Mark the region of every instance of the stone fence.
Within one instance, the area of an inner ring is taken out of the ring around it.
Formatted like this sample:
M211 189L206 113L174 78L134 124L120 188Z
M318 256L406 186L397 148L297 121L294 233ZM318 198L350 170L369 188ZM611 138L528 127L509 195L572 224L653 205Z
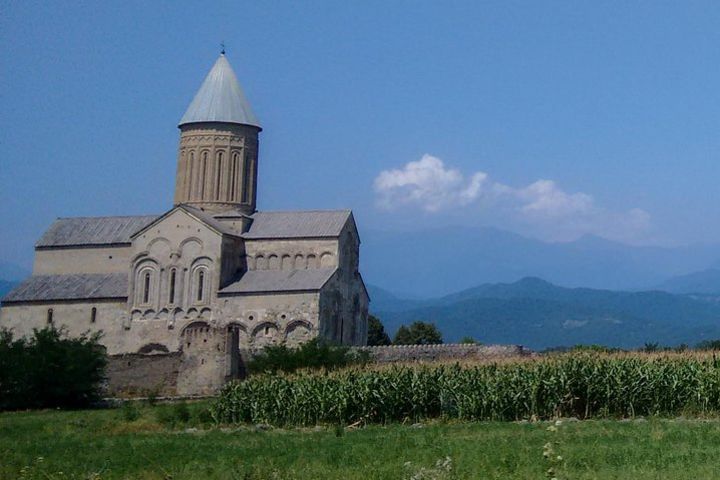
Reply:
M506 358L532 355L532 351L522 346L516 345L487 345L465 344L433 344L431 345L400 345L384 346L356 347L355 351L365 351L369 353L373 361L379 363L406 362L445 360L476 360Z

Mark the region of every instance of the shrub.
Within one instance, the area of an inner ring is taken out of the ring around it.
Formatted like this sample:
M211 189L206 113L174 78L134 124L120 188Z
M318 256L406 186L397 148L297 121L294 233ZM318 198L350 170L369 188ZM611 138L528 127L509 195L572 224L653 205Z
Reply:
M252 374L265 373L292 372L302 368L330 370L356 363L366 363L369 355L365 352L353 352L348 347L331 345L319 339L315 338L296 348L292 348L285 345L267 347L248 362L248 371Z
M69 338L64 330L58 330L53 325L40 330L34 330L30 338L13 339L12 333L7 330L0 331L0 410L8 409L62 407L78 408L86 406L99 399L107 360L104 349L99 342L100 334L84 334L77 338Z

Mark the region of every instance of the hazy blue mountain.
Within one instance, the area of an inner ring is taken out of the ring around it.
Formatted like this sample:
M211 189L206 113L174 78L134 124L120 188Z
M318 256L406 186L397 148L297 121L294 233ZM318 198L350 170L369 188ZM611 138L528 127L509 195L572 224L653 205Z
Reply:
M10 281L0 280L0 299L13 288L17 285L18 282Z
M368 229L362 231L362 268L365 281L390 291L405 292L425 298L447 294L484 283L495 282L512 282L527 276L542 277L558 285L618 289L632 289L645 285L656 285L670 277L704 269L720 260L720 245L712 245L671 248L630 246L587 235L570 243L548 243L493 228L452 227L448 228L430 228L413 232L382 232Z
M659 290L675 293L688 293L707 294L720 294L720 269L712 268L697 272L673 277L655 287Z
M521 344L538 349L554 346L593 343L628 348L641 346L646 342L658 342L669 346L683 343L694 344L706 339L720 338L720 304L689 296L657 291L629 292L582 288L563 288L537 278L526 278L511 284L487 284L429 301L424 305L408 309L381 311L371 304L371 310L380 317L391 335L403 324L418 320L435 322L442 331L446 341L456 341L468 334L485 343L504 343Z
M30 275L30 272L18 265L8 262L0 261L0 279L7 281L17 281L22 280L26 277Z
M366 287L371 300L373 311L400 311L418 307L427 304L428 301L409 299L399 298L399 296L384 289L371 284L367 284Z

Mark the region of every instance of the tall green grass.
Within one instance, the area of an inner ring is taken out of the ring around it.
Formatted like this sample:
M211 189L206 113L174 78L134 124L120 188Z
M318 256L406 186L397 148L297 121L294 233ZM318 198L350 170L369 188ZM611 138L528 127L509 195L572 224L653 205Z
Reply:
M534 418L575 417L581 418L687 414L700 415L720 412L720 361L712 357L690 356L612 356L593 354L572 354L531 361L478 365L400 366L376 370L358 369L279 376L265 375L226 385L210 410L215 420L222 423L265 423L284 426L295 426L323 424L381 423L411 421L438 417L467 420L517 420Z

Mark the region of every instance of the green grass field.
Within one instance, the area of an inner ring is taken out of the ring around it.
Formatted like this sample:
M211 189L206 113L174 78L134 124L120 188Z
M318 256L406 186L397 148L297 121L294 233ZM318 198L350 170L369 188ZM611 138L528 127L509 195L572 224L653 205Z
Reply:
M0 479L30 478L37 479L93 478L112 479L242 479L253 478L364 479L446 478L469 479L544 479L549 463L543 457L544 444L555 441L553 458L563 456L557 467L557 479L714 479L720 477L720 420L699 420L565 421L553 432L552 422L524 423L429 423L418 425L373 426L349 429L326 427L291 430L266 429L249 426L229 429L212 427L204 413L206 404L190 404L189 415L178 421L174 406L164 405L134 409L0 413ZM449 463L436 469L436 462L450 458Z

